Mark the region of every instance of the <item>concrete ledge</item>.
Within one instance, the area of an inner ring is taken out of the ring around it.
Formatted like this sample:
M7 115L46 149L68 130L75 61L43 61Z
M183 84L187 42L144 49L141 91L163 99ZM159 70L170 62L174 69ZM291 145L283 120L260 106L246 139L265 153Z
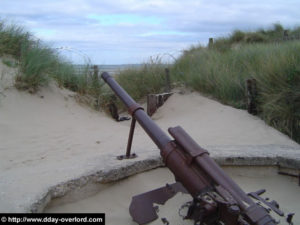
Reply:
M43 187L37 187L33 191L23 190L24 193L14 196L14 201L10 202L11 206L4 210L11 212L43 212L44 208L54 199L58 199L64 196L72 194L76 195L81 192L87 192L91 194L95 193L101 189L101 185L105 185L133 175L139 173L152 169L163 166L159 151L154 149L151 151L138 153L139 157L135 159L127 160L116 160L114 155L108 155L102 156L93 162L81 162L80 166L82 170L88 172L79 173L78 177L74 177L70 178L64 177L62 181L56 183L54 178L51 184ZM287 146L265 145L259 146L203 146L209 151L211 156L218 164L226 166L279 166L283 168L291 168L300 171L300 148ZM7 201L12 197L5 195ZM9 190L11 195L14 195L13 190ZM70 166L69 170L75 168ZM27 185L27 189L31 186ZM85 196L80 196L84 198Z
M149 170L163 166L163 163L160 157L151 157L151 155L148 159L144 159L139 161L135 160L128 160L123 164L119 164L112 168L107 170L103 170L95 171L89 174L84 175L77 178L60 183L49 188L47 192L37 201L32 204L29 211L33 213L38 213L42 212L49 202L53 199L62 197L73 192L82 191L85 187L89 185L88 189L93 192L97 192L92 186L99 186L99 184L105 184L117 181L136 174ZM80 197L84 198L89 195L89 194Z

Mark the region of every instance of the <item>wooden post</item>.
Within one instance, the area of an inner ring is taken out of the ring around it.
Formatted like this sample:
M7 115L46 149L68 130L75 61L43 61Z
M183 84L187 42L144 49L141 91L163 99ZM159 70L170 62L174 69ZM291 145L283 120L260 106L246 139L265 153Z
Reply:
M284 40L288 40L289 39L288 34L288 30L284 30L283 36Z
M113 119L116 119L114 120L119 121L119 116L117 107L114 102L111 102L108 106L110 113Z
M246 82L246 87L247 105L247 109L248 113L255 115L257 114L256 97L257 96L256 81L255 79L247 79Z
M150 117L156 112L159 107L161 107L172 94L173 93L164 93L160 94L148 94L147 97L147 113Z
M213 42L213 38L209 38L209 42L208 47L211 48L213 44L214 40Z
M165 68L165 73L166 81L165 92L169 93L171 91L170 76L170 72L168 68Z
M93 80L98 82L99 78L98 76L99 72L98 66L96 65L94 65L93 68Z
M157 109L157 98L155 94L148 94L147 97L147 114L151 117L153 114Z

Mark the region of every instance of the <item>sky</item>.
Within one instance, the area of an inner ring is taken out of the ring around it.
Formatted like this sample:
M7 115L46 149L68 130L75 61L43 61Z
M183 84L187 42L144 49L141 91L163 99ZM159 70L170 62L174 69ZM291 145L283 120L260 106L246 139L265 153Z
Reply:
M84 63L89 60L94 64L135 64L147 62L152 58L159 58L166 62L171 62L185 50L194 45L206 45L210 37L216 38L229 35L233 31L237 29L249 31L261 28L269 28L275 23L281 23L284 27L291 28L300 25L300 0L182 0L0 0L0 18L23 26L35 35L35 37L42 40L75 63Z

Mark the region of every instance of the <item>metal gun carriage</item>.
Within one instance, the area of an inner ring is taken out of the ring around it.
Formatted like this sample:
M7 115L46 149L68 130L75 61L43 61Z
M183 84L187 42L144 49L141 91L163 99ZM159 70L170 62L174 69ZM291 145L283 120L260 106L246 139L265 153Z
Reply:
M279 223L269 214L272 210L280 216L284 216L284 213L279 209L279 205L274 201L269 201L259 196L265 192L265 190L261 190L247 194L231 179L209 155L208 151L202 148L179 126L168 129L169 133L173 138L172 140L164 131L162 131L156 124L144 111L108 73L104 72L101 76L125 105L132 116L132 121L127 149L127 153L125 158L131 158L130 151L136 120L139 123L160 150L161 155L165 164L175 176L176 183L139 195L133 197L129 210L133 220L140 224L145 224L158 218L152 205L154 202L159 203L163 203L180 191L189 193L193 197L193 201L189 208L186 218L195 220L195 224L202 224L213 225L217 224L236 225L274 225ZM291 215L288 215L290 224L291 224Z

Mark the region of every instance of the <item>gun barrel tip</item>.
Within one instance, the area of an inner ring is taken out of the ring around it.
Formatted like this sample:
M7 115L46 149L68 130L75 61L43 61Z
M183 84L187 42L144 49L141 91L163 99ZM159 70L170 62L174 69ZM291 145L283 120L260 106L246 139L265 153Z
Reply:
M107 72L103 72L101 75L102 79L104 79L106 81L110 76Z

